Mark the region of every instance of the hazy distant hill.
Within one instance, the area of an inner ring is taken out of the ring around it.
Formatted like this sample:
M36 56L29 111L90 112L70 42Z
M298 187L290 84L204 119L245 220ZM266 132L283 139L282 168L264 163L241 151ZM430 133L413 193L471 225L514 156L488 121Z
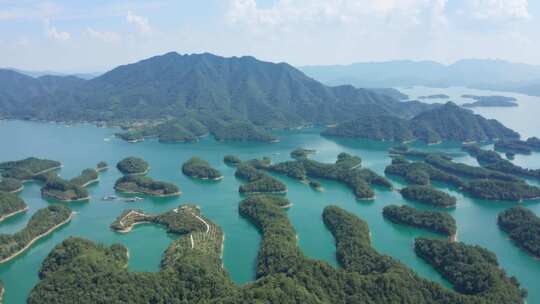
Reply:
M308 75L320 81L330 85L336 85L351 84L358 87L390 87L419 85L444 87L449 86L463 86L513 91L533 95L540 95L540 66L515 63L499 60L487 60L465 59L450 65L445 65L430 61L398 61L363 63L356 63L348 65L320 66L307 66L299 68Z
M348 86L330 87L308 77L298 70L284 62L278 64L260 61L252 57L239 57L226 58L208 54L183 55L169 53L131 64L118 67L96 78L85 80L70 76L45 76L34 78L9 70L0 70L0 115L12 118L31 118L45 120L100 121L117 121L174 118L188 118L197 120L208 127L218 121L220 126L230 123L247 122L260 127L291 127L306 124L331 124L353 119L360 114L390 114L409 118L430 106L416 102L400 102L390 96Z

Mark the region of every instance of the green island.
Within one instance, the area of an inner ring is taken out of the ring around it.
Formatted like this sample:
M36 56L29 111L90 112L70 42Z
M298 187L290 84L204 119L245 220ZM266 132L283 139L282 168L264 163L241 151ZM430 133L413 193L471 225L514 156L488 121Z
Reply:
M410 119L387 115L363 116L353 120L341 123L322 132L323 135L343 137L364 138L378 140L408 141L418 139L431 144L435 144L445 141L452 141L471 142L500 139L519 139L519 134L506 127L496 120L485 118L459 106L449 101L444 105L438 106L420 113Z
M450 304L523 303L524 292L515 278L509 278L498 265L495 256L488 251L475 246L459 244L460 263L453 263L446 253L456 251L455 243L446 242L436 243L439 250L432 252L431 257L439 263L435 268L440 272L444 272L444 265L453 265L455 273L466 274L466 280L489 278L462 293L445 288L438 284L422 278L402 264L388 256L382 255L371 247L369 228L363 220L335 206L326 207L323 213L323 221L336 239L338 261L342 269L336 269L325 262L312 260L306 257L299 248L296 233L281 204L267 196L252 196L240 203L239 214L250 221L261 231L262 239L257 258L256 281L241 286L235 285L223 268L221 259L223 235L219 227L197 213L186 212L178 223L182 225L182 233L179 238L173 241L163 255L160 272L129 272L126 266L128 261L127 249L119 244L108 247L78 238L70 238L55 247L43 263L39 273L40 281L31 292L28 303L94 303L104 299L112 303L130 299L131 303L165 302L212 303L388 303L389 299L399 299L400 303L442 303ZM463 289L459 280L449 277L450 281L458 291ZM426 252L427 242L417 252ZM203 218L200 222L194 215Z
M87 189L84 188L84 184L80 185L71 181L66 180L51 172L49 172L50 174L45 173L40 175L35 178L42 181L43 181L44 185L41 189L41 193L42 197L64 202L85 201L90 199L90 197ZM87 179L79 177L74 179L82 181Z
M324 190L324 189L322 185L322 184L316 181L310 180L308 184L309 184L309 186L318 191L323 192Z
M239 192L247 194L266 193L286 193L287 189L286 185L277 179L269 175L265 172L258 168L263 162L259 160L255 160L251 161L243 162L237 166L234 176L238 178L249 182L239 187Z
M194 205L181 205L178 207L158 215L146 214L142 209L128 209L123 211L110 226L110 228L118 232L125 233L130 232L133 228L135 226L140 224L149 223L160 225L164 227L168 233L182 235L200 232L209 232L210 229L215 230L219 230L217 226L209 224L209 220L202 217L200 213L200 208Z
M480 165L488 169L501 172L507 174L511 174L540 179L540 169L532 169L524 168L514 164L510 161L502 158L498 153L492 150L484 150L479 147L475 145L464 145L461 149L467 152L472 156L476 158Z
M4 192L0 192L0 222L8 218L28 210L28 207L24 200L12 193Z
M158 196L162 197L169 196L177 196L181 194L180 189L175 185L171 183L160 181L156 181L149 177L140 175L126 175L121 177L115 182L114 189L119 192L123 193L136 194L143 194L153 196Z
M36 157L31 157L21 160L15 161L11 161L0 163L0 171L1 175L5 178L12 178L17 179L24 182L33 179L35 176L51 171L61 168L61 163L56 161L44 159L34 158Z
M241 162L241 160L238 156L234 155L225 155L223 160L225 164L229 165L230 166L234 166L232 167L239 165Z
M452 240L456 240L456 234L457 230L456 223L453 217L446 213L433 211L421 211L405 205L401 206L393 205L383 207L383 216L391 221L395 223L421 228L434 232L448 236Z
M475 100L475 102L462 104L463 107L473 108L474 107L516 107L519 105L514 102L518 100L512 97L492 95L494 96L481 96L465 94L460 97L465 98L469 98Z
M506 152L510 152L516 154L521 154L528 155L535 151L540 150L540 139L535 137L531 137L526 140L515 139L509 140L510 139L497 141L494 146L496 151Z
M437 207L447 208L456 207L456 198L446 193L431 186L423 185L411 185L400 190L401 195L406 199L416 201L420 203L429 205Z
M335 180L343 183L350 187L358 199L374 199L374 192L369 185L377 185L392 189L391 183L385 178L366 168L361 168L361 158L345 153L340 153L337 158L335 164L328 164L309 159L299 159L292 161L287 161L273 165L267 166L265 169L271 172L282 174L303 181L308 181L308 177Z
M33 214L25 227L21 230L11 235L5 234L0 234L0 263L8 262L28 249L34 242L43 237L44 237L70 221L73 215L70 209L61 205L51 205L46 208L40 209Z
M191 118L185 119L171 119L163 121L151 121L143 123L135 123L124 126L125 132L116 133L116 136L129 142L137 142L142 141L147 137L157 137L160 142L168 143L179 142L190 142L197 141L199 138L208 134L208 128L195 119Z
M240 120L228 121L218 119L210 121L201 117L200 121L194 117L186 117L186 118L152 121L141 123L136 123L125 126L126 131L116 134L117 137L132 143L143 141L148 137L157 137L159 141L164 143L187 142L192 142L197 141L211 132L217 140L223 141L227 140L236 141L241 140L271 142L276 140L276 138L260 128L253 125L252 123Z
M300 159L309 157L309 155L316 153L316 150L311 149L299 148L294 150L290 153L290 156L295 159Z
M150 168L148 163L144 160L140 158L136 157L127 157L118 162L117 164L117 168L121 173L129 175L143 175L147 173L148 173L149 169Z
M0 179L0 192L5 192L16 193L22 191L24 187L23 183L19 180L14 178L10 178L9 177L5 178Z
M451 97L445 94L431 94L433 95L421 96L417 98L420 99L448 99Z
M499 200L516 201L540 199L540 188L530 185L525 182L514 182L490 179L477 179L469 182L466 191L470 194L478 198L489 200Z
M456 176L442 171L423 161L417 161L411 162L400 155L399 157L393 157L390 165L385 168L385 174L390 175L394 175L402 177L408 184L419 185L430 185L432 181L442 182L453 186L457 188L463 188L466 184L465 182Z
M96 170L99 172L104 171L108 169L108 165L107 162L103 161L100 161L96 166Z
M500 229L508 233L511 240L526 252L537 258L540 258L540 218L531 211L522 206L517 206L502 212L498 215L497 222Z
M193 157L185 162L182 166L182 171L184 174L194 178L203 179L220 180L224 178L221 172L212 167L207 161L197 157Z
M520 182L520 179L512 175L480 167L468 165L467 164L455 162L446 158L441 157L438 155L429 154L425 159L425 162L437 168L446 172L469 178L491 179L514 182Z
M425 238L416 238L414 246L415 253L431 265L449 281L454 287L456 291L470 295L476 294L484 296L487 303L517 303L524 302L518 298L526 296L526 290L520 289L518 280L514 277L508 277L505 272L500 267L495 254L481 247L468 245L463 243L429 239ZM506 286L505 291L493 294L493 289L499 289L494 286ZM463 266L468 264L468 268Z
M421 161L411 162L402 157L394 157L391 164L385 168L385 173L391 175L403 177L408 184L417 185L428 185L433 181L441 182L457 188L476 198L484 199L518 201L523 200L537 199L540 195L540 188L529 185L524 181L513 176L495 171L454 162L442 159L440 156L429 155L430 162ZM464 176L471 177L479 177L466 181L450 173L459 173ZM446 170L452 172L447 174Z
M395 156L399 156L423 159L429 155L433 154L438 155L443 158L450 159L452 159L452 155L448 153L442 152L431 152L433 151L428 152L412 149L406 144L402 143L389 149L389 155L394 157Z
M91 184L95 183L99 181L98 171L95 169L90 169L90 168L82 171L80 175L70 180L70 184L71 183L84 188Z

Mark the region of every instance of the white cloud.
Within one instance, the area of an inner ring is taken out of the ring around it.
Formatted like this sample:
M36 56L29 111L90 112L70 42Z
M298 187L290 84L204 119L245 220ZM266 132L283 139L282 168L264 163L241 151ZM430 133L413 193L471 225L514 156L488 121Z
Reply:
M150 34L152 31L152 29L147 18L140 16L135 14L130 11L128 11L126 18L127 22L128 22L135 25L140 34Z
M310 23L336 23L340 24L361 23L375 18L380 19L393 19L397 18L408 25L423 23L422 15L435 8L440 12L445 7L447 0L342 0L278 0L276 4L268 8L262 8L258 7L256 0L231 0L228 12L228 20L234 24L239 24L263 26L285 26L293 24Z
M121 37L118 33L109 31L99 31L94 29L90 27L87 27L86 32L88 35L104 42L111 43L116 43L120 41Z
M471 0L472 11L473 17L479 19L528 19L530 16L528 10L528 0Z
M65 31L60 31L55 27L51 25L49 20L45 20L45 28L46 36L49 38L60 41L66 41L70 39L71 39L71 35L69 32Z

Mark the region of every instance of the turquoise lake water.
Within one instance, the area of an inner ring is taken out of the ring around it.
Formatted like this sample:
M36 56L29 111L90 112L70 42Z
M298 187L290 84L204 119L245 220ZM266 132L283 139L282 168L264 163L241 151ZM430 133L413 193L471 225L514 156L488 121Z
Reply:
M223 155L234 154L245 160L267 156L278 162L290 159L289 154L294 148L303 147L318 150L313 159L333 163L338 153L345 152L361 156L364 166L381 174L390 162L387 152L392 143L326 138L321 137L318 129L309 129L296 132L278 132L280 143L242 143L218 142L208 137L197 143L183 144L160 144L155 139L133 145L112 137L117 130L100 128L90 125L79 125L68 127L63 125L16 121L0 121L0 161L15 160L33 156L61 161L64 166L59 172L62 177L70 178L103 160L109 163L111 168L100 175L100 182L89 187L91 201L68 204L77 214L69 224L37 242L26 252L10 262L0 265L0 277L6 288L5 303L25 303L27 295L38 280L37 273L43 260L53 247L69 236L82 237L106 244L121 243L130 250L129 270L134 271L157 271L163 251L174 238L158 226L149 225L139 226L127 234L117 234L108 227L125 208L141 208L150 213L164 212L185 203L193 203L201 206L203 214L222 227L225 233L224 266L236 283L243 284L254 278L256 257L260 239L257 229L238 215L238 204L243 197L237 191L242 182L234 177L234 169L222 163ZM286 196L295 205L287 212L298 234L300 246L307 256L336 265L334 240L322 221L322 211L328 204L334 204L352 212L368 222L373 236L373 245L379 252L390 255L412 268L422 276L449 286L431 267L415 256L413 249L414 238L420 236L439 237L427 232L394 224L382 218L382 207L391 204L409 204L418 208L428 210L433 208L403 200L397 192L377 188L374 201L357 201L350 190L339 183L320 180L326 191L318 192L295 180L275 175L290 188ZM482 246L496 253L501 265L511 275L515 275L529 292L528 303L540 303L540 291L536 288L540 274L540 262L514 246L498 228L496 222L496 214L516 204L472 199L453 189L439 185L435 186L459 198L457 208L447 211L457 220L459 241ZM150 177L175 183L181 188L182 196L174 198L148 198L138 203L108 202L100 200L103 196L114 193L113 184L121 175L113 165L126 156L140 156L151 164ZM516 94L494 92L501 95L518 97L519 108L474 110L490 118L496 118L526 136L540 136L540 125L535 121L540 115L540 99ZM33 212L52 203L41 199L39 183L27 183L24 190L20 195L30 207L29 211L0 223L0 233L12 233L23 228ZM226 177L218 182L193 180L181 174L181 164L193 156L205 158ZM458 104L468 100L458 99L461 94L495 94L490 92L457 88L441 89L414 88L402 90L413 98L433 93L446 93ZM458 144L447 143L430 147L416 142L415 148L430 150L443 150L454 154L457 161L476 165L476 160L461 152ZM527 156L518 156L513 162L531 168L540 168L540 152ZM540 200L523 203L539 216ZM404 186L399 179L390 178L396 188ZM529 181L533 184L540 185L537 181Z

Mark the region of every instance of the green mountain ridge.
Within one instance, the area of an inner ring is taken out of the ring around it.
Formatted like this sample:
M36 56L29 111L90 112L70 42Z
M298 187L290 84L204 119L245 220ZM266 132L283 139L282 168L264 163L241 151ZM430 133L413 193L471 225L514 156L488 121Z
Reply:
M167 119L195 119L208 128L211 133L231 123L249 123L260 129L297 127L308 124L332 124L356 118L360 114L390 114L402 117L410 117L431 106L416 102L400 102L390 96L348 86L328 87L310 78L286 63L273 63L260 61L252 57L237 57L225 58L210 54L181 55L172 52L135 63L121 66L90 80L85 80L71 76L45 76L34 78L9 70L0 70L0 117L7 118L53 121L95 121L118 122ZM189 137L189 133L179 138Z
M436 143L447 140L460 141L464 142L519 138L519 134L506 127L496 120L492 119L487 119L468 110L460 107L452 102L448 102L444 105L422 112L409 120L385 115L379 116L365 116L328 128L322 132L323 135L343 137L364 138L378 140L385 140L406 141L418 139L428 143Z

